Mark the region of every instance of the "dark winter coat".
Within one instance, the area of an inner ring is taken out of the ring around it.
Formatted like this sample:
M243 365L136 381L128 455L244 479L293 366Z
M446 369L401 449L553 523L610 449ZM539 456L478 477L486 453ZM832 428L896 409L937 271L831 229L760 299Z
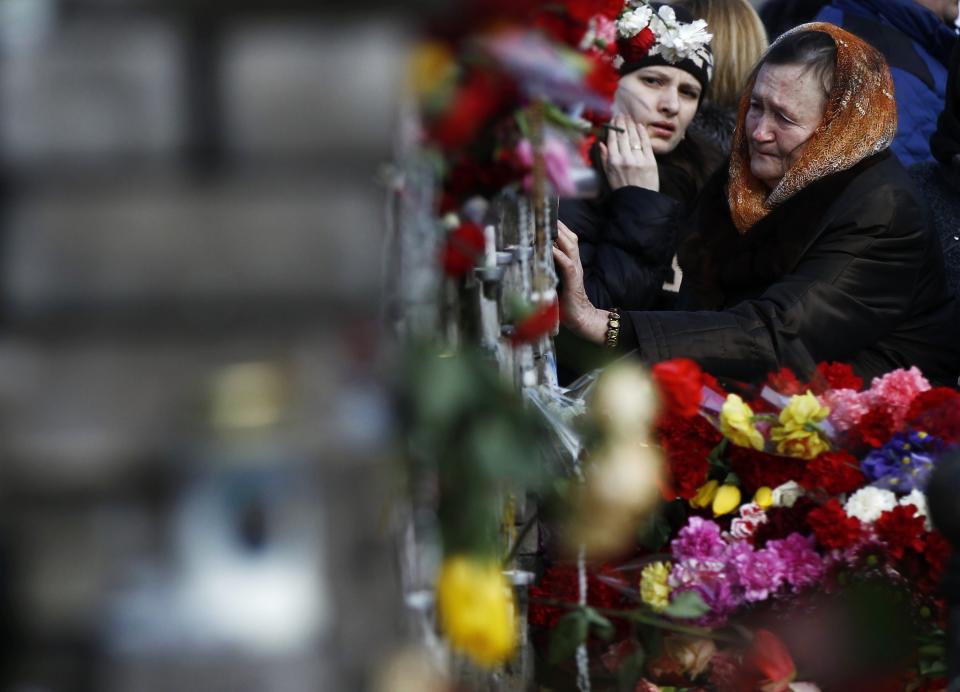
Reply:
M943 250L947 282L952 294L960 299L960 162L951 166L946 166L938 162L929 162L914 165L910 169L910 173L927 203L931 212L933 227Z
M717 151L707 144L688 138L671 154L659 161L660 192L632 186L611 190L597 159L597 167L601 180L601 194L595 199L564 199L559 203L558 218L578 236L586 292L592 303L600 308L645 309L672 304L680 282L671 264L677 249L677 228L686 212L691 208L700 188L720 160Z
M956 36L936 14L912 0L834 0L817 14L816 20L833 23L868 41L883 54L889 65L894 82L898 121L898 131L891 148L905 165L932 160L929 139L936 128L937 118L944 105L948 63L951 51L957 40Z
M714 375L754 381L785 365L806 376L818 361L849 361L861 376L869 378L900 367L919 366L931 381L955 385L960 367L960 330L956 304L947 291L939 243L927 225L926 213L903 166L887 150L862 161L849 170L831 175L807 186L741 236L731 221L725 192L726 172L724 168L707 184L693 217L692 228L699 229L684 241L679 258L685 274L679 311L625 312L620 335L620 349L635 350L648 362L683 356L692 358Z

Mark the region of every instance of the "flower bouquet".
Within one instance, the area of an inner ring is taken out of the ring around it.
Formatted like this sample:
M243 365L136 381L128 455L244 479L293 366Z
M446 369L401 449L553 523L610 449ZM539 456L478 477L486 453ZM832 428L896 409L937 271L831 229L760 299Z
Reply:
M554 561L532 591L531 624L554 640L551 651L556 672L579 639L592 653L594 689L817 690L943 690L945 606L937 591L950 547L928 518L925 489L935 465L960 441L960 393L930 385L916 368L898 370L873 380L868 387L844 364L821 364L809 383L782 369L759 388L729 382L725 387L688 360L659 363L652 371L661 404L655 427L668 476L663 502L622 554L590 567L584 595L563 560ZM569 622L578 618L586 623L571 638Z

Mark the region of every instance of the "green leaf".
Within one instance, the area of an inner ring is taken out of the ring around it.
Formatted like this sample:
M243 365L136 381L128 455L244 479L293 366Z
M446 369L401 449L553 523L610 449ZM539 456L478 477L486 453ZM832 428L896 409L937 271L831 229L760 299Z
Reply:
M637 684L641 677L646 658L646 652L638 642L638 647L635 652L623 659L617 671L618 689L624 692L633 692Z
M655 513L649 520L647 525L642 531L639 541L641 545L649 551L654 552L658 551L666 545L671 533L671 524L667 517L661 513Z
M615 628L609 619L601 615L595 610L589 607L584 607L583 610L588 624L593 626L598 636L606 640L612 639L615 634Z
M558 621L551 636L548 659L553 664L558 664L573 656L578 646L586 641L589 627L587 616L583 610L578 609L567 614Z
M683 619L690 619L699 617L706 614L710 611L710 607L705 603L700 595L694 591L688 591L680 593L676 596L663 612L663 614L671 617Z

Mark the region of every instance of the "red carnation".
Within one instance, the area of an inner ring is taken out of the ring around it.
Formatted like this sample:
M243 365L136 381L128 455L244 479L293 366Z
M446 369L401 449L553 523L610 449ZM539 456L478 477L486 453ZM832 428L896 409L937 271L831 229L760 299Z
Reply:
M534 25L550 38L560 43L577 48L586 31L586 23L550 8L538 14L534 19Z
M893 435L895 431L895 424L894 417L887 407L878 404L866 412L856 424L847 431L848 442L855 448L878 448L885 444Z
M464 222L448 234L446 241L441 254L441 261L444 271L448 276L455 277L463 276L477 265L477 261L484 251L485 244L483 230L474 223Z
M907 549L920 553L924 547L923 536L925 532L924 523L924 517L918 514L914 505L899 505L882 513L875 523L875 527L878 535L886 544L890 554L897 559L901 559Z
M535 599L546 599L557 600L576 605L579 599L579 588L578 571L576 565L556 564L547 569L539 581L530 588L531 601L529 607L528 617L531 624L546 627L554 627L559 619L569 612L569 608L537 603ZM592 570L587 571L587 587L588 605L603 608L617 608L622 604L623 598L614 588L599 580ZM603 573L607 568L601 567L599 571Z
M672 487L677 496L688 500L694 496L699 487L706 482L709 465L708 457L710 453L722 439L722 435L702 417L682 418L675 416L668 416L661 421L659 427L660 442L666 454L671 476Z
M936 387L918 394L911 403L907 413L906 418L911 428L922 430L941 438L950 443L960 442L960 394L952 389L944 387Z
M814 393L820 394L829 389L852 389L860 392L863 386L863 380L854 374L853 368L849 364L834 362L829 363L821 362L816 366L817 376L814 385Z
M618 87L620 76L617 70L608 59L592 55L587 55L590 67L585 79L586 86L607 100L612 100Z
M509 99L513 89L504 80L489 73L490 72L473 72L469 79L457 89L451 102L446 110L428 130L430 138L445 149L455 149L470 143L481 130Z
M699 366L692 360L685 358L677 358L655 364L652 368L651 373L658 386L662 401L668 413L682 417L692 417L699 413L702 391L702 372Z
M853 545L860 537L862 533L862 526L859 520L846 514L839 502L835 499L830 499L827 503L812 511L807 515L807 520L812 529L817 540L824 547L830 549L842 549Z
M791 480L797 480L802 476L806 464L806 460L771 455L748 448L736 446L730 446L730 459L731 469L739 478L741 482L741 488L748 494L752 495L759 487L766 487L775 488Z
M939 531L932 531L927 534L923 551L924 557L935 579L938 580L944 571L952 549L951 545Z
M510 341L513 346L532 342L544 335L552 333L557 327L559 323L559 304L556 300L548 305L541 307L515 325L514 330L510 337Z
M859 467L858 460L852 455L845 451L825 452L808 462L800 482L803 487L809 490L819 488L832 495L850 492L859 488L865 483L865 479Z
M631 38L619 38L617 42L619 52L626 64L636 62L644 58L656 41L656 37L650 28L647 27Z
M774 373L770 373L767 378L766 384L779 393L790 396L804 393L805 389L804 385L799 381L794 373L788 368L782 368Z

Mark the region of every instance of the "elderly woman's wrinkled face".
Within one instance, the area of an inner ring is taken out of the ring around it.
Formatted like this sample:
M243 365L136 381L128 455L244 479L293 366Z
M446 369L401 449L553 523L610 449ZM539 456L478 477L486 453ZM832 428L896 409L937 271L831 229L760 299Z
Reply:
M751 172L769 188L773 189L800 156L810 138L821 122L826 104L826 95L823 84L814 71L803 65L764 65L757 75L745 121L745 133L748 142Z
M701 90L700 82L685 70L674 66L644 66L620 78L614 106L614 111L625 115L646 128L655 156L671 152L684 137L687 129L697 111Z

